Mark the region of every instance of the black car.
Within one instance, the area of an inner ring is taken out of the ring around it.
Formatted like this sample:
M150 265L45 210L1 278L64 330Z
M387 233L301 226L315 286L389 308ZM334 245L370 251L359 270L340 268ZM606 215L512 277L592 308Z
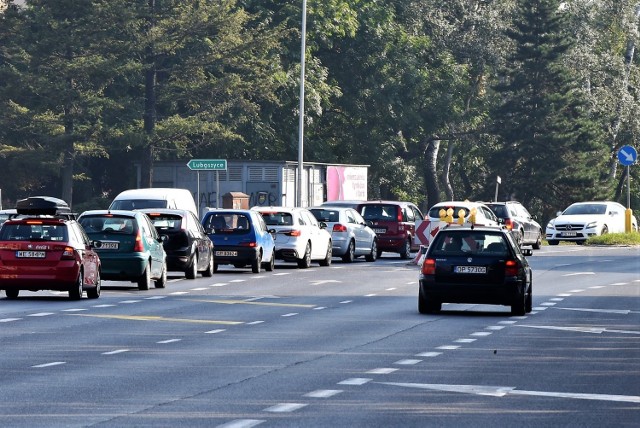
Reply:
M508 229L512 230L516 239L521 246L526 245L530 245L535 249L540 249L542 242L543 232L540 224L536 222L526 208L520 202L514 201L507 201L505 202L491 202L485 203L494 213Z
M442 303L492 304L510 306L512 315L523 315L532 310L532 274L531 269L521 249L508 229L502 226L486 226L480 227L451 225L442 229L436 234L425 255L419 279L418 309L421 314L440 312Z
M214 271L214 245L205 232L197 217L189 210L151 208L138 210L146 213L151 220L156 230L163 240L163 245L167 259L167 270L172 271L184 271L186 279L195 279L199 271L205 277L211 277Z

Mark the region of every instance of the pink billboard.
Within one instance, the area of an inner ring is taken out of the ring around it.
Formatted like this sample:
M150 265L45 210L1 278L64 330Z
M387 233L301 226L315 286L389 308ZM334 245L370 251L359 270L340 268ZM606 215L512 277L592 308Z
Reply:
M327 201L340 200L367 200L367 167L328 166L326 179L327 185Z

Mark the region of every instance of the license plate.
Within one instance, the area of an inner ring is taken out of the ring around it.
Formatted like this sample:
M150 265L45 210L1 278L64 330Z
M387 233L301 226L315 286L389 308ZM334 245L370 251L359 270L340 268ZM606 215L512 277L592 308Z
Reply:
M118 249L119 247L119 242L105 242L103 241L100 246L99 248L102 249Z
M573 237L577 236L577 232L563 232L562 235L564 237Z
M386 233L386 228L374 228L374 232L378 234L382 234Z
M486 274L487 270L488 269L484 266L456 266L454 267L454 271L455 273L466 274Z
M45 258L46 256L46 252L42 251L17 251L16 253L16 257L19 258Z
M233 257L237 256L237 251L215 251L215 255L218 256L225 257Z

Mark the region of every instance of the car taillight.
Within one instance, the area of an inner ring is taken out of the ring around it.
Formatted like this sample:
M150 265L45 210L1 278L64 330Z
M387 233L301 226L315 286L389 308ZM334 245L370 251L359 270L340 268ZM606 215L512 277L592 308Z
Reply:
M404 221L403 218L402 212L402 208L401 207L397 207L397 221L400 222L400 223Z
M253 247L257 247L257 243L255 242L244 242L246 243L241 243L238 245L242 246Z
M344 225L337 223L338 224L334 224L333 229L334 232L345 232L347 231L347 227Z
M144 252L144 248L142 240L142 236L140 231L138 231L138 232L135 239L135 243L133 251L136 252Z
M512 230L514 225L514 223L512 219L508 218L506 220L505 218L505 223L504 223L507 228L507 229Z
M431 258L426 258L423 263L422 268L422 274L427 275L434 275L436 270L436 263L435 259Z
M519 271L519 267L517 261L513 260L507 260L505 263L505 276L517 276Z
M291 231L286 231L282 233L285 234L285 235L294 237L301 236L301 231L299 230L289 230Z
M66 246L63 251L61 258L61 259L66 260L74 260L76 259L74 247Z

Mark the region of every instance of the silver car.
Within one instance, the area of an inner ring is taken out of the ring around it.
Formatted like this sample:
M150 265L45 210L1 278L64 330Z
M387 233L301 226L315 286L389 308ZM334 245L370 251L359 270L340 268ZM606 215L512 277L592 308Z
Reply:
M317 207L313 207L309 209L318 220L327 224L327 230L332 234L333 250L333 256L341 257L344 262L352 262L357 256L365 256L366 261L372 262L376 260L377 256L377 235L358 212L353 208L342 206L330 206L324 205Z

